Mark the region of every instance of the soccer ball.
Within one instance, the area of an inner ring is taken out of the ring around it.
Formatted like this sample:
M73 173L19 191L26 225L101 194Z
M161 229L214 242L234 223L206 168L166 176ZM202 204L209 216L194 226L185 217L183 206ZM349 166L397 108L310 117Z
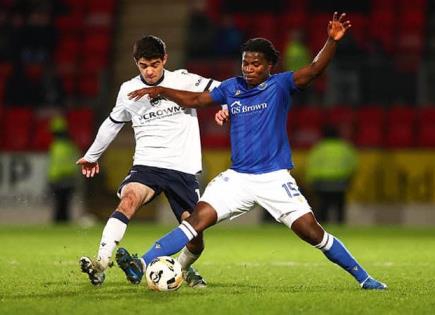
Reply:
M182 269L180 263L176 260L171 257L167 256L162 256L156 258L149 263L146 269L146 278L149 288L156 291L174 291L178 289L181 285L183 281L182 273Z

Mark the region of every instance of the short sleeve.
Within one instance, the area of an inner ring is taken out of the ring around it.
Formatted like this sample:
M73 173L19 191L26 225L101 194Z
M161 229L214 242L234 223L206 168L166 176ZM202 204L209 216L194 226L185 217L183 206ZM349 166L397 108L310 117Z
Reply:
M110 118L113 122L118 123L123 123L128 122L132 119L130 114L126 109L126 96L127 98L126 92L124 86L121 86L120 90L117 97L116 103L110 114Z
M228 102L226 101L227 89L229 80L225 80L227 81L224 81L218 86L213 89L210 93L211 97L212 97L213 101L219 104L225 104Z
M295 84L293 76L294 76L294 72L292 71L286 71L288 72L284 72L276 74L278 81L285 89L290 91L290 94L292 94L296 93L300 91Z
M185 87L189 89L189 91L196 92L203 92L212 90L212 89L220 84L220 82L212 79L206 78L196 74L192 73L190 73L186 70L178 70L176 71L180 79L185 82Z

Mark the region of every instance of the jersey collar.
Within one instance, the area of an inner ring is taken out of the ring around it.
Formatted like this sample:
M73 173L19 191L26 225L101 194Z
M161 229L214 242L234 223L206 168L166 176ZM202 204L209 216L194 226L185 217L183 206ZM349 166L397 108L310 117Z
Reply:
M140 78L143 83L148 86L156 86L160 84L164 79L165 75L165 70L164 70L161 78L156 82L154 84L150 84L146 82L142 76L141 74L140 77Z

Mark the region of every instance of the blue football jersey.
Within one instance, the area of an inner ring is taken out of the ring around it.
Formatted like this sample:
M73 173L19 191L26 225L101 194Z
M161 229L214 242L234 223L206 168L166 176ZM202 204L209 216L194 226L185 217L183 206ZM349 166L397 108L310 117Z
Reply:
M230 115L231 124L230 131L231 137L232 169L239 172L256 174L270 172L282 169L292 169L293 165L287 133L287 113L291 104L291 94L298 90L293 80L293 72L285 72L272 75L265 81L256 87L249 88L242 77L234 77L223 82L211 92L211 96L214 101L221 104L227 104Z

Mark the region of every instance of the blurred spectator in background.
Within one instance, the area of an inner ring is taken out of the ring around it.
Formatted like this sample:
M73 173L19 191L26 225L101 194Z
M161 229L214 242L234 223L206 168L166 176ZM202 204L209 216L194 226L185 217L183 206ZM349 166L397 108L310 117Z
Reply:
M352 145L339 138L337 130L331 126L327 126L324 130L324 139L312 148L308 156L308 160L306 178L307 182L314 193L318 211L316 215L320 222L324 223L330 221L330 210L334 209L336 212L336 221L341 224L345 222L345 206L346 192L357 166L357 155Z
M283 61L284 71L294 71L303 67L310 63L312 59L309 49L305 43L304 43L302 30L298 29L294 29L289 31L288 40L284 48Z
M66 120L60 116L55 116L51 122L51 131L53 134L53 141L49 150L49 158L48 179L51 191L54 198L54 207L53 220L57 223L69 221L71 216L71 203L76 184L77 176L75 161L80 157L78 147L69 139Z
M216 31L216 27L207 15L205 10L206 6L206 1L202 0L196 0L192 2L192 8L187 30L187 55L188 59L193 58L205 58L210 57L213 53L215 35Z
M232 15L226 14L223 15L220 23L217 28L216 32L216 36L214 41L215 49L216 54L220 57L231 57L238 58L239 52L241 46L244 41L244 35L236 26Z
M287 44L285 44L283 56L283 70L288 71L294 71L303 67L310 63L312 59L310 51L308 47L305 43L303 38L304 36L302 30L298 29L294 29L289 31ZM299 104L306 104L306 99L308 94L304 93L300 93L294 96L294 103Z

